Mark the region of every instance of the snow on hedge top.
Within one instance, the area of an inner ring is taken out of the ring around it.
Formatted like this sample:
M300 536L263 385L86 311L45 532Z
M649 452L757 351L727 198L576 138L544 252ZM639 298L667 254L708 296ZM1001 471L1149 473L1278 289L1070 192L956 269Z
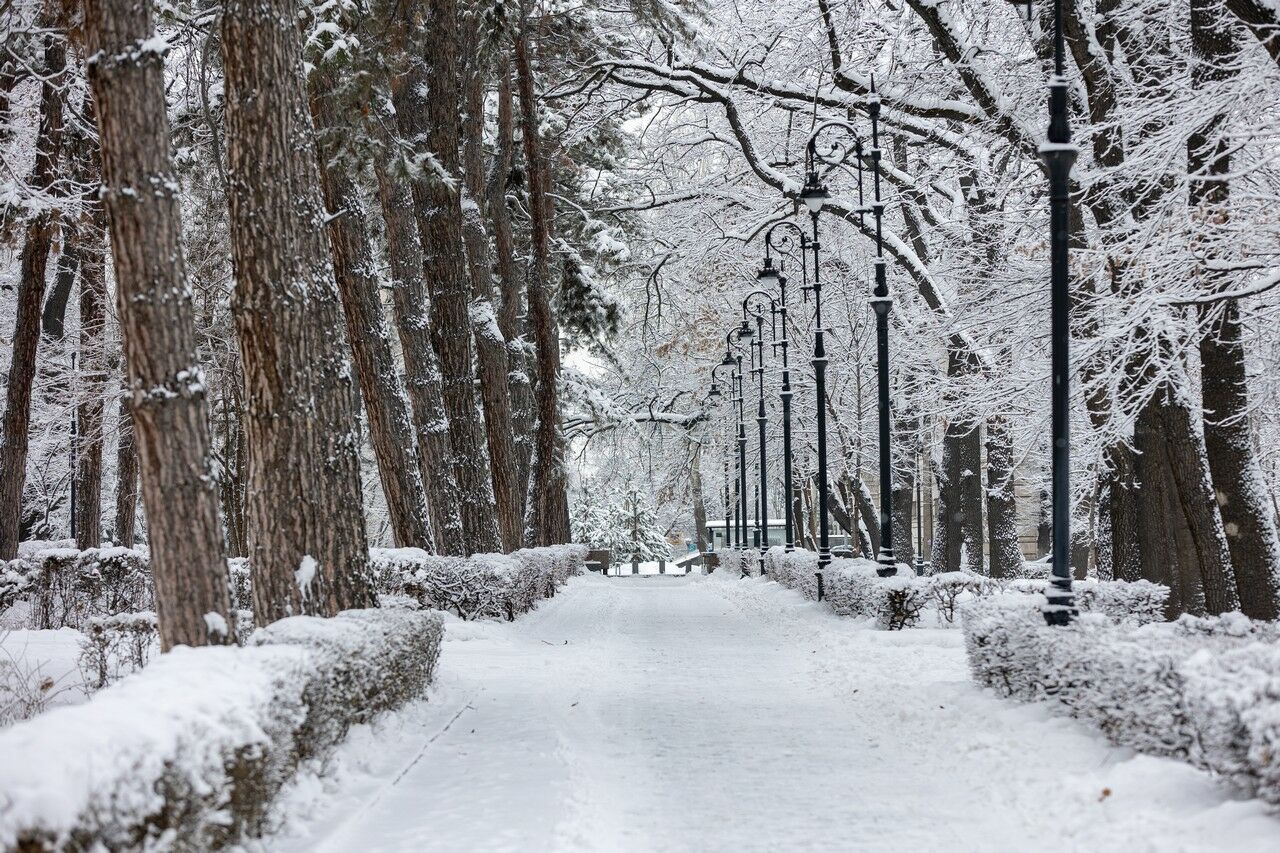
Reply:
M111 813L98 817L126 822L133 816L153 813L163 806L165 796L152 785L129 784L136 779L162 779L173 765L179 765L181 777L217 783L223 771L223 746L229 742L267 747L271 739L261 726L266 712L292 686L300 707L303 680L290 677L305 665L306 649L294 645L243 649L234 647L177 648L152 663L144 674L134 675L98 694L90 704L55 709L0 734L0 847L13 847L19 831L40 827L60 838L92 809Z

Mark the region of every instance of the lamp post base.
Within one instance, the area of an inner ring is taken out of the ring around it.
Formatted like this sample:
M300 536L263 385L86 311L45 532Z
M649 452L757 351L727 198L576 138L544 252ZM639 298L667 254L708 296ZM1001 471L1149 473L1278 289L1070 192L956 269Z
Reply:
M895 575L897 571L897 567L892 548L882 548L877 555L877 560L878 565L877 572L878 576L883 577L887 577Z

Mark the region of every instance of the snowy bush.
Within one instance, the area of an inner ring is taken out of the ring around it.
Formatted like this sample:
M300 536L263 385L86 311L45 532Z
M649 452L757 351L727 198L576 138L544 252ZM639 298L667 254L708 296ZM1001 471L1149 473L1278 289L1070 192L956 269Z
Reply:
M819 556L813 551L799 550L787 553L783 546L773 546L767 552L765 560L766 571L770 578L787 587L801 593L807 599L816 601L818 589L816 576Z
M53 548L27 553L8 563L0 573L0 609L11 606L19 596L30 602L31 628L48 629L64 627L82 628L91 617L154 609L154 599L147 553L138 550L121 548L103 548L80 551L70 548Z
M1132 581L1117 581L1077 580L1072 583L1077 608L1084 612L1105 614L1113 621L1137 626L1165 620L1164 609L1169 593L1169 587L1144 580ZM1007 582L1006 588L1012 591L1033 594L1045 594L1050 583L1044 580L1018 579Z
M417 548L372 549L371 562L379 591L386 594L409 596L424 607L450 611L465 619L486 618L513 618L532 609L539 599L549 596L571 576L584 571L587 549L579 544L519 550L510 555L478 554L468 558L431 555Z
M118 614L106 617L90 617L82 628L81 651L79 662L84 685L89 690L100 689L128 674L143 669L158 645L158 627L155 612L145 611L138 613Z
M877 576L878 563L864 559L844 560L834 560L824 575L826 600L838 615L874 619L878 627L890 630L897 630L918 625L921 612L930 599L929 578L918 578L909 569L899 568L897 575L884 578Z
M1179 758L1230 779L1272 803L1280 803L1280 649L1276 644L1276 626L1263 623L1245 630L1239 615L1202 621L1189 617L1174 623L1145 625L1136 629L1115 624L1102 613L1084 613L1067 628L1046 626L1040 609L1045 600L1040 596L1012 595L977 600L962 608L966 648L975 680L1010 698L1052 701L1073 716L1092 722L1111 740L1146 753Z
M440 616L428 612L388 609L346 612L334 618L293 617L258 631L251 647L178 648L154 661L146 670L96 694L86 705L55 709L0 734L0 802L0 848L25 850L218 849L264 833L273 825L272 799L303 761L325 757L353 725L420 695L433 675L442 631Z
M989 595L1001 589L999 583L991 578L966 572L945 572L919 579L927 585L931 600L937 611L939 622L946 625L954 625L958 606L963 596L978 597Z
M741 577L758 576L760 572L760 560L759 551L752 549L745 550L739 549L722 549L716 552L720 561L719 570L729 577Z

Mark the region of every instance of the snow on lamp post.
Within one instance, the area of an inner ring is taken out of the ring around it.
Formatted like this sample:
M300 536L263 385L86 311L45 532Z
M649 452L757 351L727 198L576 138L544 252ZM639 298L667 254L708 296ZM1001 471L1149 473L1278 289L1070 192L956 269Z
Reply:
M873 199L871 209L875 222L875 284L870 302L876 316L877 346L879 460L879 505L880 548L876 558L881 576L892 575L896 570L892 536L892 485L891 416L888 323L893 301L889 293L883 246L883 220L884 204L881 193L881 165L882 153L879 143L880 99L873 78L865 109L871 121L871 146L869 152L864 151L864 142L853 125L841 120L828 120L819 124L811 134L806 148L807 176L801 199L809 209L814 222L814 241L817 242L817 219L823 203L829 198L829 193L818 177L818 162L841 166L852 156L859 169L859 192L861 197L861 171L864 154L869 153L873 176ZM839 133L852 139L852 145L830 140L825 150L819 148L819 138Z
M1044 616L1049 625L1067 625L1074 618L1075 611L1070 562L1070 485L1069 410L1070 393L1069 264L1069 179L1078 150L1072 143L1068 115L1062 0L1053 0L1054 24L1054 72L1049 83L1049 125L1046 141L1040 146L1039 153L1047 171L1050 188L1051 312L1051 492L1052 536L1051 559L1052 570ZM1025 5L1029 22L1034 10L1032 0L1016 0L1015 5Z

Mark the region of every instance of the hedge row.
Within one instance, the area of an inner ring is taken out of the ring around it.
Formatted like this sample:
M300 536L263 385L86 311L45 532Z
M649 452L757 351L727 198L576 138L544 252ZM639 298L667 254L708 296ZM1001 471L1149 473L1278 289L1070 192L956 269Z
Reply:
M532 608L538 599L551 595L570 576L585 570L586 548L577 544L520 550L508 555L476 555L470 558L438 557L417 549L374 549L370 555L379 593L408 595L425 607L452 610L467 619L486 616L511 618ZM93 619L154 611L154 590L146 551L118 548L79 550L46 548L0 566L0 612L23 600L28 604L31 629L70 627L84 631ZM247 559L229 560L232 606L244 615L252 609L251 577Z
M443 627L439 614L405 609L348 611L334 618L292 617L255 632L249 647L178 648L154 661L141 673L99 693L87 704L53 710L0 733L0 849L31 851L151 849L198 851L224 848L264 834L274 826L273 798L302 763L325 757L351 727L420 695L434 675Z
M1097 726L1112 741L1145 753L1177 758L1224 777L1273 804L1280 802L1280 624L1249 621L1239 613L1209 618L1183 617L1174 622L1133 628L1116 625L1100 614L1083 614L1068 627L1047 627L1040 611L1043 597L1018 595L981 599L967 604L963 613L965 643L974 679L1006 696L1028 701L1048 701Z
M896 576L879 578L876 563L865 559L836 559L824 571L824 597L838 615L873 619L880 628L895 630L918 625L923 611L932 605L941 624L955 624L958 604L968 599L981 598L1008 591L1031 595L1045 592L1047 580L1020 580L1003 581L959 571L920 577L901 565ZM1104 613L1115 621L1139 625L1162 620L1169 588L1149 582L1085 581L1074 583L1077 605L1082 611ZM764 558L767 576L815 601L818 597L817 554L811 551L786 552L782 547L773 547Z
M371 562L380 591L389 594L407 595L424 607L451 611L465 619L489 617L511 619L532 609L540 599L550 597L570 577L584 572L587 548L579 544L517 550L510 555L480 554L467 558L435 556L415 548L375 549L371 552Z

